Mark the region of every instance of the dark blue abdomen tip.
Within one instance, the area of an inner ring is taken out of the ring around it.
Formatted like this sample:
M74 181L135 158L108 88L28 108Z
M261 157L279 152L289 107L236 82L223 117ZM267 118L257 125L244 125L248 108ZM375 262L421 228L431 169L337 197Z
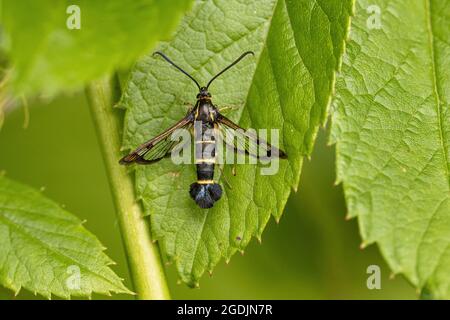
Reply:
M220 199L222 194L222 189L220 185L216 183L210 184L200 184L196 182L191 184L190 189L190 195L192 199L196 202L199 207L204 209L213 207L214 203Z

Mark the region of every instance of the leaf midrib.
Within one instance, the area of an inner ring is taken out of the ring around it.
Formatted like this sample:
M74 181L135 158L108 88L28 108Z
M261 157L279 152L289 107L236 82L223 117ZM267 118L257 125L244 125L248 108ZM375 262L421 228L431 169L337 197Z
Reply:
M446 143L447 139L445 131L443 128L444 118L443 120L442 104L440 94L439 85L437 79L437 72L438 74L437 65L435 51L434 34L432 26L431 17L431 0L424 0L426 16L426 25L428 37L428 44L431 61L432 68L431 73L431 78L433 86L433 91L435 98L436 107L436 111L438 116L438 122L440 141L441 147L443 151L445 163L444 164L449 190L450 188L450 175L449 168L448 151L448 147Z
M436 111L437 115L440 143L443 154L444 164L447 180L448 189L450 190L450 178L448 154L448 147L446 143L447 139L446 132L443 127L444 119L443 118L442 101L439 84L437 77L438 72L436 56L435 52L436 50L434 38L435 38L431 18L431 0L424 0L426 19L426 25L428 40L428 46L431 63L431 78L433 89L433 94L435 98ZM424 239L429 231L432 221L434 220L440 206L447 200L444 198L434 211L430 217L429 217L427 225L422 235L416 250L416 263L415 270L417 279L421 282L419 270L419 255L420 249L424 242ZM429 275L430 277L434 274L441 263L442 258L450 244L447 244L447 247L443 250L432 271ZM423 286L423 283L418 284Z

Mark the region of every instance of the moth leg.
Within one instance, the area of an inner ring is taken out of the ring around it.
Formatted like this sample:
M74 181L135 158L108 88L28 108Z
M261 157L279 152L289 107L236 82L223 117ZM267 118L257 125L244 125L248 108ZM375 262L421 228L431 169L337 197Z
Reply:
M191 102L186 101L180 97L177 96L174 103L177 105L181 105L187 109L185 110L189 113L194 107L194 103L193 105Z
M232 189L232 187L228 181L225 175L224 170L224 165L220 165L218 166L221 172L221 178L222 176L225 183L228 187L230 189Z
M185 108L186 106L187 112L188 113L189 113L193 110L194 106L192 103L188 102L184 102L182 103Z
M236 110L243 107L243 105L228 105L230 106L225 106L221 108L219 108L219 112L222 113L226 114L227 113L231 111Z
M236 166L237 165L233 164L232 168L231 172L232 170L232 175L235 176L236 176Z

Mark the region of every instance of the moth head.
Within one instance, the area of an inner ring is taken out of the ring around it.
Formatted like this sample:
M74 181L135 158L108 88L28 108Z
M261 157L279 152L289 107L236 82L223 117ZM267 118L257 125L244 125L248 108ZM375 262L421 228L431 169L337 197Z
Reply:
M208 90L207 87L201 87L198 94L197 95L197 99L207 98L211 98L211 95Z

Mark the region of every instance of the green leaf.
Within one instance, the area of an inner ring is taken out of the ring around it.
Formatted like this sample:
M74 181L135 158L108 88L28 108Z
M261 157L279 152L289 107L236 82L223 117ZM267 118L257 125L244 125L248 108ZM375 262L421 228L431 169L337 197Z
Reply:
M394 1L390 0L364 1L360 0L358 4L341 74L337 82L336 111L333 116L332 141L337 143L337 161L338 181L343 182L350 217L358 217L363 244L377 243L394 273L403 273L414 286L431 294L436 298L450 298L450 177L449 173L450 115L449 109L450 89L450 0ZM374 11L367 13L367 8L374 4L378 6L381 20L380 29L374 29Z
M89 80L95 79L120 67L126 67L135 61L137 57L150 50L159 39L169 36L184 12L190 7L191 0L158 1L154 0L113 0L103 1L81 0L68 1L62 0L20 0L4 0L1 21L5 28L6 44L15 72L12 79L15 91L20 94L43 92L49 95L61 89L72 89L80 87ZM80 29L73 29L77 13L75 5L79 7Z
M29 187L0 176L0 284L18 293L22 287L49 298L53 295L65 298L73 296L90 296L92 292L110 295L110 292L121 293L132 293L122 284L122 280L108 266L114 263L103 252L104 248L96 238L82 226L82 222L77 218L52 201L46 198L39 192Z
M3 109L4 105L0 100L0 130L1 130L3 125L5 116L4 114L4 110Z
M237 165L235 178L231 173L231 166L225 166L224 174L232 187L230 188L220 179L224 194L211 210L200 210L188 195L189 185L196 180L195 165L175 165L168 159L151 166L136 168L137 192L151 218L152 233L161 243L163 250L170 260L175 262L180 278L191 286L196 286L201 275L206 271L211 272L222 257L228 260L237 251L243 251L254 235L259 239L271 215L279 220L291 189L297 189L303 156L310 154L317 131L326 118L329 97L333 87L335 71L338 67L352 6L351 1L274 1L270 0L249 2L221 0L217 1L197 1L192 12L185 17L172 41L160 44L160 49L203 84L246 50L253 50L256 54L254 58L247 58L219 78L210 88L214 103L219 106L241 105L241 108L228 115L244 127L280 129L281 145L290 158L280 161L278 174L270 176L260 175L260 168L255 165ZM182 102L195 102L196 87L189 79L162 60L149 55L137 64L132 72L121 103L127 108L124 137L124 148L131 149L160 132L185 115L186 109Z

